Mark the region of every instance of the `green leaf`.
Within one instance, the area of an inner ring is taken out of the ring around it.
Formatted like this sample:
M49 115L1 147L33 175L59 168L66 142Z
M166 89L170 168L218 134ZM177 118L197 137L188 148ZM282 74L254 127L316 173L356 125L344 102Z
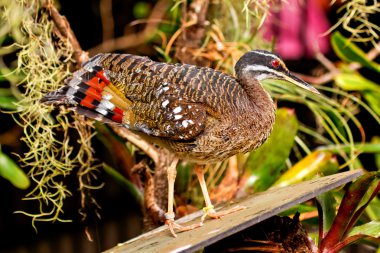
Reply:
M376 114L380 115L380 85L377 84L365 78L358 73L341 73L335 76L335 82L338 86L344 90L349 91L361 91L364 97L367 101L369 105Z
M353 148L354 146L354 149L361 153L380 153L380 142L374 142L370 143L354 143ZM328 151L334 154L338 154L341 152L349 153L350 151L351 146L346 144L341 144L337 145L333 145L321 146L317 149L320 151Z
M370 236L375 238L379 238L380 236L380 221L371 221L371 222L358 226L354 227L350 232L348 235L348 236L352 236L361 235Z
M281 174L285 167L285 162L289 155L298 129L298 121L294 112L295 111L286 108L282 108L277 111L275 124L273 130L269 138L258 150L251 152L244 167L245 171L242 178L240 188L250 191L253 190L254 192L267 190Z
M150 10L150 6L149 3L140 1L133 6L133 13L135 18L138 19L146 18L149 14Z
M375 162L378 170L380 171L380 149L379 152L378 151L376 155L375 153ZM380 137L378 136L376 136L372 138L371 143L376 145L376 144L380 146Z
M366 213L371 220L380 220L380 200L378 198L374 198L369 204L365 210Z
M127 179L121 174L113 168L105 163L103 163L103 167L106 173L109 175L118 183L130 193L135 199L138 203L143 204L143 198L142 194L136 186Z
M0 88L0 97L8 96L12 96L12 92L10 88ZM1 74L0 77L0 82L2 81L1 78Z
M343 36L339 32L335 32L332 36L331 39L331 43L334 50L338 57L344 61L349 62L357 62L361 64L361 65L372 69L378 72L380 72L380 65L368 59L365 53L357 46L348 39Z
M185 162L179 163L175 182L175 188L177 192L186 192L186 191L188 188L191 177L192 176L193 166L191 163Z
M316 198L321 207L322 211L322 213L318 215L322 215L323 224L323 234L325 234L330 228L333 223L335 216L335 212L336 202L332 192L327 192L320 195Z
M320 173L325 175L329 175L334 173L338 171L338 164L336 160L333 156L331 152L319 151L319 150L311 153L304 158L296 164L280 177L272 186L281 187L286 186L310 179Z
M341 248L345 246L355 240L357 239L353 237L347 237L353 226L356 222L360 216L365 207L368 202L363 206L361 208L357 209L363 198L368 189L368 186L375 180L377 180L380 175L380 173L376 172L372 172L364 174L360 177L354 182L349 185L346 189L345 193L340 205L338 212L330 229L326 235L321 241L320 250L322 252L330 252L336 248L336 253ZM371 198L375 197L380 187L376 187L375 191L372 191Z
M366 100L367 100L368 104L373 110L376 114L380 115L380 92L364 91L363 90L363 95Z
M3 109L12 110L16 110L17 108L16 104L14 103L18 101L13 97L9 97L7 96L5 97L0 97L0 108Z
M334 80L338 86L344 90L349 91L362 91L366 90L373 91L380 93L380 85L377 84L365 78L358 73L341 73L337 75L336 75Z
M29 179L22 169L10 158L6 155L0 151L0 176L1 176L9 181L16 187L22 189L27 189L30 185L30 181Z
M302 213L306 213L316 211L316 207L314 206L303 203L293 206L285 211L281 212L280 215L281 216L288 216L293 215L298 212L302 214Z

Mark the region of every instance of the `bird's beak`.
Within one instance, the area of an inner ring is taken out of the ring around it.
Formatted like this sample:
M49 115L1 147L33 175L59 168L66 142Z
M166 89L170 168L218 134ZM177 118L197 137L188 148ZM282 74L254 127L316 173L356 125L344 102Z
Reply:
M285 77L284 79L289 82L313 93L320 95L320 92L318 90L308 83L299 78L292 74L288 73Z

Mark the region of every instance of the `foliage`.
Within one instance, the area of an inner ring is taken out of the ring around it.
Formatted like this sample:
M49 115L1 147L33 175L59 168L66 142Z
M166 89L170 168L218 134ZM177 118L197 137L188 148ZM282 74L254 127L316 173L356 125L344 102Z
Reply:
M46 92L54 90L61 86L65 79L70 73L69 67L72 61L73 48L65 41L57 39L52 22L37 1L10 1L1 2L1 8L5 10L1 15L1 22L4 26L1 42L9 44L3 50L1 60L3 77L7 79L11 85L9 89L14 96L1 97L13 101L14 107L3 104L3 108L12 109L15 121L24 128L24 136L22 140L29 148L28 152L20 156L20 165L29 169L28 175L32 181L33 189L26 195L25 200L38 201L40 209L29 212L19 211L31 217L33 221L68 221L63 217L63 206L65 199L72 194L65 185L64 180L75 168L79 167L78 176L79 183L82 193L97 186L90 186L95 168L93 164L94 160L91 147L92 127L92 122L82 119L71 123L71 117L78 118L63 107L55 118L51 116L53 108L42 105L38 102ZM4 57L9 54L17 52L18 58L17 65L12 63L8 66L4 62ZM70 129L74 129L78 132L79 138L73 138L69 133ZM80 146L74 152L73 142ZM57 129L64 135L57 135ZM19 92L17 87L24 92Z
M26 175L19 167L15 162L0 150L0 176L1 176L9 181L16 187L22 189L27 189L30 185L30 181L28 177Z
M332 66L330 83L318 86L323 96L315 96L291 87L284 82L268 81L263 84L279 106L275 125L271 138L257 151L235 157L237 166L231 166L232 162L225 161L214 165L207 165L209 177L206 182L211 190L221 187L230 170L241 174L230 184L232 197L265 190L269 188L292 184L315 177L331 174L343 169L362 168L360 153L376 154L377 168L366 168L373 171L379 170L380 145L376 138L371 144L366 138L367 126L359 120L358 114L370 115L375 128L380 126L380 86L376 81L380 71L379 65L353 41L370 41L374 44L378 38L378 26L369 22L368 15L378 11L378 4L367 5L362 1L344 1L341 10L344 17L331 30L342 24L351 37L347 38L337 31L331 37L331 44L340 61ZM62 217L64 199L72 194L64 185L64 179L78 167L79 184L84 199L87 189L97 188L92 181L95 169L91 139L95 134L108 150L115 150L110 163L104 163L103 169L128 191L141 204L144 200L140 181L124 171L123 165L130 170L137 156L106 128L97 125L95 133L91 122L67 111L63 108L58 112L39 103L42 95L61 86L64 80L69 74L73 62L71 45L56 32L45 10L34 1L8 1L2 3L3 13L0 21L7 31L0 34L0 44L7 42L5 47L1 48L0 55L18 52L18 65L5 64L1 56L0 69L3 76L0 81L8 80L10 88L0 90L0 108L14 111L15 119L24 129L23 140L30 150L20 158L20 165L28 167L33 189L25 199L38 201L40 205L39 213L29 214L34 220L65 221ZM191 58L201 58L211 67L232 74L234 65L241 55L253 48L271 49L273 45L262 38L264 21L277 1L234 1L224 0L210 3L205 31L198 45L188 48ZM318 198L318 205L303 204L298 210L304 213L313 213L318 208L320 212L321 223L320 244L323 249L331 250L331 245L337 245L341 248L362 237L378 237L376 210L380 210L380 202L375 198L377 187L373 187L369 197L365 195L366 186L376 184L376 173L369 173L345 190L328 193ZM177 43L186 30L196 27L196 20L184 19L185 1L173 1L165 17L171 21L158 24L157 36L149 36L149 45L157 49L157 56L168 62L176 62ZM195 165L182 162L177 176L178 206L186 202L201 208L203 202L191 171ZM135 7L135 16L146 17L148 6L139 2ZM309 125L299 113L299 107L314 119ZM368 78L360 72L361 67L371 72L377 78ZM349 194L356 194L355 203L347 203ZM351 20L358 20L359 26L352 28ZM341 200L340 209L336 215L335 208ZM79 139L73 137L72 131L78 132ZM341 220L349 221L344 228ZM358 220L361 225L353 227ZM282 107L283 103L292 109ZM347 212L349 206L353 212Z
M368 173L357 180L354 183L350 184L345 193L336 215L331 225L328 230L325 230L325 225L323 224L325 220L331 220L332 211L331 213L324 212L320 214L322 224L319 225L323 228L320 231L320 244L319 248L320 252L339 252L341 249L349 244L366 237L373 238L380 238L380 230L378 221L374 221L355 227L354 226L365 209L373 198L375 198L380 190L379 172ZM368 190L370 197L365 199L365 194ZM373 187L369 187L372 183ZM326 205L324 209L328 208Z
M329 33L341 25L343 29L351 34L351 39L360 42L371 42L375 44L379 39L379 34L380 30L378 26L374 23L370 21L370 16L378 14L380 5L376 0L372 3L362 0L343 0L341 6L338 10L338 13L342 13L342 17L340 17L339 21L329 29ZM332 4L336 2L336 0L332 0Z

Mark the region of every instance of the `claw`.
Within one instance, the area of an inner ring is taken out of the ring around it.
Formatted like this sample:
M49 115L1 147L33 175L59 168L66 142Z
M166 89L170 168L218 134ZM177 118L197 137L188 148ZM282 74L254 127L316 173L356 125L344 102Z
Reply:
M221 217L229 214L235 212L246 209L246 207L244 206L236 206L230 209L220 212L216 212L213 205L211 205L204 208L203 207L203 211L206 213L201 217L201 223L203 223L206 217L209 216L210 218L217 219L221 219Z
M171 233L174 237L177 237L177 235L175 232L176 229L177 231L178 232L182 232L192 230L199 227L203 226L203 224L202 222L195 224L187 226L182 226L176 223L175 223L174 219L167 219L165 223L167 226L168 224L169 229Z

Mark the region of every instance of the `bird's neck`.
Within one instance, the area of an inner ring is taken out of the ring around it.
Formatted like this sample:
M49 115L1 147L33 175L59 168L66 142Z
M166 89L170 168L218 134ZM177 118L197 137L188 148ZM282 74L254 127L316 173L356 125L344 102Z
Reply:
M275 110L276 108L274 103L268 92L263 88L259 81L252 76L244 75L244 77L239 78L239 82L245 91L248 97L251 104L252 113L256 114L258 117L263 119L263 120L267 119L271 121L274 120L275 114Z

